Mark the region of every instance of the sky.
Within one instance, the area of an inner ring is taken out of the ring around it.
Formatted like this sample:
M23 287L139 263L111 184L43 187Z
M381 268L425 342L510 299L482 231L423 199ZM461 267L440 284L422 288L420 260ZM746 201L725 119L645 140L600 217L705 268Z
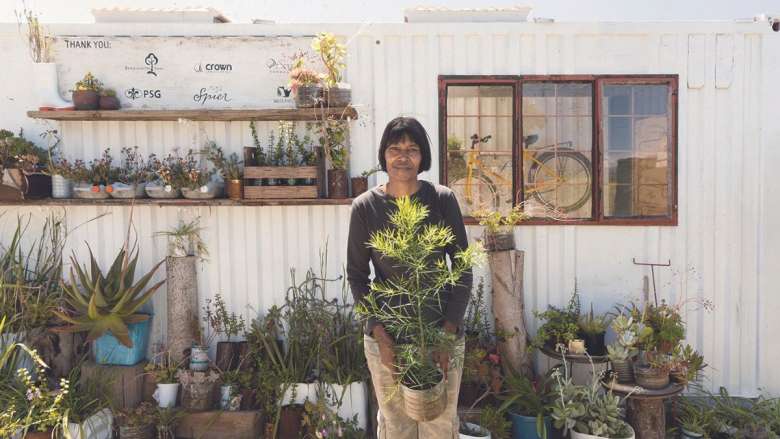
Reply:
M94 8L126 7L141 8L172 8L194 6L212 7L221 11L234 22L249 22L254 18L274 20L281 23L297 23L302 22L325 23L402 22L404 8L417 6L478 7L511 6L520 4L533 6L533 16L553 18L559 21L636 21L699 20L727 20L752 17L759 13L780 15L780 0L525 0L411 0L204 0L25 0L27 5L41 14L41 21L51 23L94 22L90 10ZM0 22L16 22L14 11L21 9L22 0L0 0Z

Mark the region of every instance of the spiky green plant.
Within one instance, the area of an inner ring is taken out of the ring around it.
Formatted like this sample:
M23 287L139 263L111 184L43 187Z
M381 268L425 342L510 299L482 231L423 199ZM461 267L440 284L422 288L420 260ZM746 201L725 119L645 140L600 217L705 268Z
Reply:
M141 306L150 299L165 281L161 281L147 288L153 276L164 261L158 263L137 282L133 284L138 260L138 249L134 247L128 251L126 246L120 250L106 275L102 272L90 248L90 266L88 275L86 266L81 267L74 253L71 257L72 263L69 282L62 281L61 286L65 294L65 300L71 310L65 312L55 311L56 316L71 325L62 329L71 332L88 332L88 341L95 340L108 331L128 348L133 346L127 325L147 320L149 315L137 313Z
M433 360L433 352L449 352L452 359L456 341L438 327L438 323L426 321L423 317L425 309L435 308L443 312L441 298L442 291L459 284L462 276L470 269L484 260L484 251L479 245L472 245L455 253L449 270L445 258L435 256L438 251L454 243L455 237L450 227L439 224L424 224L429 212L428 208L419 202L408 197L401 197L394 202L398 209L389 216L390 226L373 234L368 244L383 256L389 258L406 271L406 276L372 283L370 292L357 307L357 311L365 317L373 317L384 324L385 328L397 343L398 382L414 389L427 389L437 384L442 377ZM404 298L401 305L392 306L400 298Z

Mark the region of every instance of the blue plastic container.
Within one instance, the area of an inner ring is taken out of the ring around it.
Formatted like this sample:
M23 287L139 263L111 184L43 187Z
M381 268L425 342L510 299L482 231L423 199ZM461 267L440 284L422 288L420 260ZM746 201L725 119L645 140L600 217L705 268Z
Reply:
M509 414L512 424L512 439L539 439L543 438L537 433L537 418L525 416L510 412ZM547 432L547 437L550 438L552 431L550 417L544 417L544 426Z
M132 366L144 360L147 352L151 322L151 316L146 320L138 323L128 324L129 335L134 347L129 348L121 344L109 331L94 341L94 348L96 363L104 365L117 365Z

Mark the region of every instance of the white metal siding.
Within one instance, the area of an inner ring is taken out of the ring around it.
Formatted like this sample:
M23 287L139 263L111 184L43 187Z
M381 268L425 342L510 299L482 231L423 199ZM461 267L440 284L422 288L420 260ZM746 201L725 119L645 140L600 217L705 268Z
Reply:
M680 75L679 116L679 227L532 226L516 228L516 246L526 251L525 285L527 320L532 321L531 311L551 304L564 305L577 282L585 307L593 302L597 311L606 311L613 303L639 297L646 269L632 265L632 259L656 262L672 261L672 268L656 270L660 297L672 302L695 298L712 300L717 308L711 314L690 310L687 315L689 341L702 351L709 364L713 386L726 385L733 394L754 395L761 388L780 394L780 376L775 369L780 357L775 335L780 332L780 297L778 293L780 258L775 250L780 244L780 184L773 174L780 163L780 130L775 109L780 99L780 35L768 31L768 25L724 23L524 24L460 24L430 25L395 24L355 26L252 26L246 25L140 26L69 25L56 28L60 34L245 35L310 35L320 30L331 30L350 38L347 75L361 118L352 124L352 174L375 165L378 140L387 121L399 114L416 116L428 129L435 149L438 141L437 74L542 74L655 73ZM280 301L289 282L289 267L316 267L324 240L329 240L329 274L337 275L344 260L349 207L257 207L167 208L136 207L134 220L141 236L144 269L165 256L164 242L150 235L175 224L179 217L201 216L207 228L206 239L213 254L198 276L203 298L222 291L232 309L250 315ZM62 123L66 151L93 158L102 148L138 145L146 151L161 152L176 145L189 147L192 133L205 134L233 151L249 143L248 123L210 122L183 125L172 122ZM112 214L75 232L68 245L84 254L83 240L88 240L106 263L121 243L130 208L79 207L67 209L69 224L76 224L105 211ZM8 26L0 45L21 64L8 63L13 78L0 85L5 104L1 110L6 128L22 124L32 132L41 128L22 114L31 107L30 90L17 86L27 73L20 40ZM14 212L32 212L37 218L56 208L4 208L3 237ZM155 297L155 337L164 335L164 295ZM422 177L435 181L439 177L436 159L430 172ZM472 238L482 231L471 227Z

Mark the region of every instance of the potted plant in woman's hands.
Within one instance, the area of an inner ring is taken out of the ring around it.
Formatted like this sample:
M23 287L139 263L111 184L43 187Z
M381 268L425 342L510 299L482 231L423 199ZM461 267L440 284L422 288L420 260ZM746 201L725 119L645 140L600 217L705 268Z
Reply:
M429 210L423 205L406 197L394 200L398 210L391 214L389 219L391 226L371 235L368 245L385 257L392 258L399 266L408 270L408 276L390 281L372 283L370 292L356 308L363 317L372 317L384 323L385 329L396 343L396 358L398 370L396 382L400 389L406 413L411 418L420 421L432 420L440 414L446 405L446 388L443 373L434 360L433 352L444 352L449 354L449 358L456 358L455 352L457 344L456 337L442 330L436 322L427 322L421 317L427 308L436 305L443 288L457 284L463 275L475 265L483 261L484 253L478 245L472 245L456 253L449 271L445 261L439 260L432 267L429 262L436 250L451 244L455 238L451 228L437 224L423 225ZM392 298L408 291L415 291L409 296L410 304L403 306L391 306Z
M322 99L323 90L320 77L315 71L305 68L305 61L303 55L300 55L295 61L289 74L289 86L294 97L296 107L301 108L306 108L315 107Z
M94 351L98 364L135 365L145 357L148 340L151 315L138 312L142 305L150 299L165 282L164 280L147 287L157 270L164 261L159 262L136 282L135 273L138 260L138 247L129 248L126 242L106 273L100 270L99 263L89 249L91 270L80 265L74 254L71 258L71 272L69 281L61 281L65 301L67 308L60 311L53 311L55 315L70 325L58 329L67 332L88 332L87 341L94 341Z
M524 375L516 373L510 373L504 379L504 389L499 396L503 402L499 410L508 412L512 422L513 438L522 438L527 439L546 438L548 433L551 429L550 413L556 396L553 387L555 383L550 374L540 377L533 381Z
M346 55L346 46L338 41L338 39L331 33L322 32L315 37L312 43L312 48L320 57L326 69L326 73L323 77L325 101L329 107L344 107L350 104L351 100L351 88L349 84L342 82L342 72L345 67L344 59Z
M145 366L145 371L154 377L156 384L156 389L153 396L160 408L168 408L176 406L179 385L177 377L177 373L180 368L180 364L176 363L169 352L164 352L159 354Z
M581 335L584 340L587 351L591 356L601 356L607 353L604 339L608 328L610 324L610 320L608 315L594 315L593 306L591 303L590 313L580 316L578 323Z
M83 79L77 82L72 92L72 98L74 106L76 110L97 110L99 107L100 97L100 93L102 89L102 82L93 76L91 72L88 72L83 78Z

